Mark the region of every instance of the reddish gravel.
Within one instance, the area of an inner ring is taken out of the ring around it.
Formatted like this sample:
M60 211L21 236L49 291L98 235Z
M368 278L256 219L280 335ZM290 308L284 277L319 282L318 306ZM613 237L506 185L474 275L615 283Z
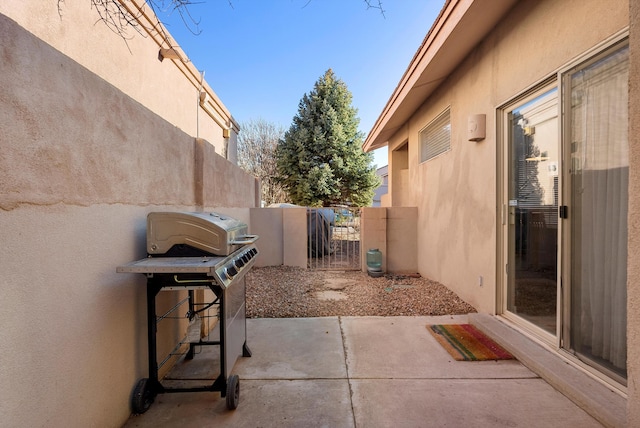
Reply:
M279 266L271 267L253 268L247 275L247 318L276 318L342 316L396 316L419 315L449 315L476 312L474 308L462 300L454 293L439 283L420 277L386 275L379 278L369 277L366 272L356 271L344 271L310 270L299 268Z

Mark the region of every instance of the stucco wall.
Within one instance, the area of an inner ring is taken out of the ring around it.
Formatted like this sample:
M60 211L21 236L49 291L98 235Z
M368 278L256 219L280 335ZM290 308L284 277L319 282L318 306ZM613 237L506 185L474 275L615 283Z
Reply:
M121 426L130 414L130 394L137 379L147 375L144 276L115 273L116 266L145 256L146 213L159 210L194 210L199 207L225 207L226 211L245 213L255 204L255 180L212 151L213 147L204 143L199 164L195 160L199 142L72 59L47 44L9 18L0 14L0 166L0 272L0 301L4 302L0 317L0 407L3 426ZM163 328L159 345L167 351L184 332L179 327ZM160 297L158 307L170 308L179 297L171 292ZM61 38L60 44L81 44L79 39ZM101 35L88 35L84 38L91 47ZM109 54L110 44L105 41L104 51Z
M418 211L416 207L387 207L387 249L388 253L387 258L389 272L401 274L414 274L418 271L417 236L416 231L418 215Z
M260 238L256 245L260 253L255 264L257 266L275 266L283 264L283 209L275 208L263 209L259 208L251 209L251 217L252 233L258 234Z
M629 427L640 426L640 387L638 383L640 378L640 196L640 142L640 123L636 120L631 120L629 126L630 165L628 230L629 235L628 254L627 311L627 335L628 357L627 361L628 377L628 407L627 422ZM630 37L629 118L640 118L640 1L630 1Z
M20 0L22 1L0 1L0 13L8 16L39 38L93 72L190 135L204 139L214 146L219 154L224 154L228 145L234 151L238 125L212 89L201 75L195 64L191 63L143 0L127 0L126 4L140 20L137 30L130 26L126 26L122 37L106 25L98 16L99 6L92 6L92 2L79 0L61 1ZM158 55L160 47L175 46L184 57L184 61L168 59L160 61ZM201 87L208 95L207 109L199 108L198 95ZM229 138L223 138L223 126L231 130ZM230 153L229 159L236 160L236 153ZM210 117L209 112L213 112L218 124Z
M260 236L257 246L260 252L255 265L261 267L286 265L307 268L307 225L306 208L302 207L298 208L293 207L281 208L272 207L270 208L254 208L250 210L250 216L251 232Z
M382 270L387 273L388 267L387 257L388 253L387 248L387 207L366 207L361 209L361 228L360 235L361 239L360 246L361 266L362 272L367 270L366 254L369 249L377 249L381 252L382 258Z
M628 22L627 3L623 1L612 3L595 0L582 1L570 0L561 2L551 1L520 1L500 23L444 82L440 87L389 142L389 158L391 162L391 189L393 205L417 206L420 213L418 220L418 266L421 274L443 283L481 311L492 313L496 312L497 184L496 108L555 72L570 61L625 27ZM418 132L449 106L451 113L451 150L425 163L419 163ZM467 117L475 114L487 114L486 138L478 143L467 141ZM408 142L408 173L396 170L394 165L404 162L405 156L394 151ZM481 287L479 277L484 279Z
M366 207L361 209L361 241L360 245L361 251L361 268L363 272L367 270L366 254L369 249L378 249L382 255L382 271L397 274L414 274L418 271L417 264L417 238L416 229L418 213L417 208L413 207Z

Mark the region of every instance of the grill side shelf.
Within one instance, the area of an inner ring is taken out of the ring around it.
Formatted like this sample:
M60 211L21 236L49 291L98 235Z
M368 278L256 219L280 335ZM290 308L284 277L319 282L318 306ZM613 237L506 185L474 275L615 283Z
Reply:
M213 276L215 269L225 258L219 257L155 257L153 258L146 258L123 265L116 268L116 272L121 273L206 273Z

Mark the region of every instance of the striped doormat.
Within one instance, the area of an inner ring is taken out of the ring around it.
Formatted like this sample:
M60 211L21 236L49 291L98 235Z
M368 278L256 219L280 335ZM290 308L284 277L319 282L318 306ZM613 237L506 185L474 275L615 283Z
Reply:
M428 325L427 328L434 337L449 353L456 361L476 361L495 360L514 359L514 357L491 339L478 330L470 324L452 324L448 325Z

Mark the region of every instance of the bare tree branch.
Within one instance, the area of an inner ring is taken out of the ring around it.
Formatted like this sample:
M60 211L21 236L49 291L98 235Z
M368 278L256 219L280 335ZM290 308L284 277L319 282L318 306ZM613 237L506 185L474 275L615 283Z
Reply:
M364 0L365 4L367 5L367 9L373 8L374 9L378 9L382 15L382 16L386 18L385 13L385 11L382 6L382 0L374 0L376 1L370 0Z
M242 131L238 136L238 165L243 169L259 178L261 183L261 199L267 206L274 203L288 202L288 196L282 185L277 182L275 178L277 174L277 164L275 152L279 141L284 136L284 129L280 126L265 121L261 119L257 119L241 124Z
M166 12L170 10L170 13L177 12L186 28L194 35L198 35L202 32L199 27L200 20L192 16L189 7L195 4L201 4L205 1L179 0L146 0L146 2L158 17L158 11ZM118 1L116 0L107 0L110 1Z
M124 7L120 0L89 0L92 6L97 10L100 20L115 33L122 37L125 41L129 40L134 36L129 33L129 29L133 29L139 34L144 36L145 29L141 28L138 20L139 16L130 12L127 8ZM170 13L178 12L185 26L192 34L197 35L201 33L199 26L201 20L195 18L191 13L189 7L195 4L205 3L207 0L196 1L192 0L145 0L147 5L152 9L154 13L158 16L158 11L166 12L170 10ZM385 12L382 6L382 0L363 0L368 9L378 9L384 18ZM57 0L58 10L60 17L62 17L62 10L65 0ZM233 8L233 0L227 0L230 7ZM307 0L305 7L313 0Z

